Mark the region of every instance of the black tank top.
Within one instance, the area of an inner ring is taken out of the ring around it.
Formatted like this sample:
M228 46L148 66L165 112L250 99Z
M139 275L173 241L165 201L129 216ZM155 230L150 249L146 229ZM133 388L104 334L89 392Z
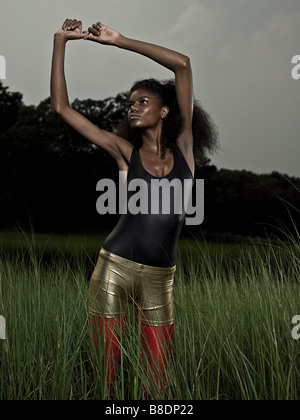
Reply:
M175 265L178 239L185 219L184 200L182 199L182 205L180 215L176 208L176 204L180 199L180 195L175 195L173 188L170 188L171 194L165 194L165 197L169 197L170 211L163 211L163 207L162 192L160 195L154 194L155 190L152 183L170 183L174 180L173 184L179 182L182 187L182 198L184 196L184 180L188 178L191 186L194 181L192 174L183 154L176 143L176 149L173 154L174 158L174 164L172 169L168 174L161 178L151 175L143 166L140 158L139 149L134 146L131 156L127 179L128 190L127 197L127 207L132 198L139 208L141 200L145 200L144 204L148 202L148 209L147 214L133 214L127 209L127 214L122 214L116 226L103 243L103 248L110 252L125 258L142 264L159 267L169 267ZM130 188L130 182L139 179L143 184L143 188L134 188L134 184ZM141 194L139 203L137 200L137 193ZM152 211L155 206L157 211ZM144 195L140 192L144 191Z

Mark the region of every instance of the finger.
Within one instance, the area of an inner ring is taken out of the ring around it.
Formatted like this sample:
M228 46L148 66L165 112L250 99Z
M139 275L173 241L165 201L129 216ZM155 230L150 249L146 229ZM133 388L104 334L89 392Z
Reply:
M77 23L77 20L74 19L70 21L68 27L69 29L73 29L73 27L75 27Z
M101 28L102 24L101 22L98 22L94 24L91 26L95 26Z
M70 30L70 26L72 21L72 19L68 19L67 21L65 30L68 31Z
M76 25L77 20L73 19L68 23L68 30L72 30L73 29L73 25Z
M94 24L92 25L95 30L96 30L98 35L99 35L101 31L98 25L96 24Z
M92 27L89 27L88 30L88 32L95 36L99 35L100 33L98 30Z
M79 21L75 19L76 20L73 20L69 26L71 30L75 30L73 29L77 28L81 27L81 23L82 25L81 21Z
M83 33L82 32L82 25L77 23L78 24L73 25L71 28L71 30L79 34Z
M62 29L66 30L68 23L69 19L66 19L63 24L62 27Z
M75 31L74 32L76 35L76 39L85 39L83 38L87 35L84 33L79 32L81 33L79 33Z
M69 27L72 21L72 19L67 19L66 21L65 30L67 30L68 32L69 28Z
M88 33L88 34L84 36L84 40L86 40L97 41L98 39L97 37Z

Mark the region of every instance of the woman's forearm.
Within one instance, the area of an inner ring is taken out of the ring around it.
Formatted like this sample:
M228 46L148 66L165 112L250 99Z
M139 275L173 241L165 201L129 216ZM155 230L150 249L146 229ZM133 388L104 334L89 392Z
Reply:
M50 88L51 94L51 108L52 112L57 113L64 107L70 106L68 96L64 70L65 54L66 43L67 41L64 37L59 34L55 34L54 39L54 43L52 60L51 77L51 84Z
M137 53L147 57L176 73L182 69L187 70L186 69L190 70L190 61L188 57L178 52L168 49L164 47L149 43L128 38L120 34L119 32L104 25L100 22L97 23L88 28L88 35L84 37L86 39L97 42L101 44L113 45L123 49Z
M176 73L179 70L184 69L190 69L190 61L188 57L178 52L156 45L124 37L125 36L120 35L115 42L114 45L120 48L135 52L145 56L155 61L165 67Z
M127 38L121 35L116 38L114 45L124 49L138 53L151 59L175 73L175 85L177 98L181 116L183 121L184 128L190 131L192 126L193 106L193 81L191 64L189 57L178 52L163 47L148 43Z

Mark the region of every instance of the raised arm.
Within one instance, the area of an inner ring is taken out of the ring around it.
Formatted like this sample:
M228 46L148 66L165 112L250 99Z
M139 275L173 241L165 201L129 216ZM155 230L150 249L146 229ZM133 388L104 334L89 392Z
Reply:
M109 152L116 160L121 171L127 169L132 147L130 143L112 133L102 130L95 125L71 107L69 102L64 69L65 56L65 52L67 41L77 39L83 39L87 32L82 32L82 26L81 21L67 19L54 35L54 41L51 74L51 111L63 120L82 135L95 144Z
M68 97L66 81L64 72L65 50L67 41L70 40L83 39L87 34L87 32L82 32L82 22L76 20L66 19L61 28L58 29L54 35L54 40L51 75L51 108L53 112L58 112L62 109L70 106Z
M174 72L175 76L176 91L180 112L184 122L184 128L182 136L188 142L192 142L192 124L194 96L193 93L193 82L192 71L189 57L175 51L156 45L140 41L127 38L122 35L118 32L98 22L88 29L89 34L83 39L87 39L104 44L111 45L137 53L147 57Z

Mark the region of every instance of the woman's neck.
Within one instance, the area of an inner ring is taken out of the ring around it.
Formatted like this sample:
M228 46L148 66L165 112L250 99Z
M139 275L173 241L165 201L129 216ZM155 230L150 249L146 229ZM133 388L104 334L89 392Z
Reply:
M161 154L161 144L162 126L160 127L150 128L145 130L142 134L142 139L143 143L142 148L143 150L157 154Z

